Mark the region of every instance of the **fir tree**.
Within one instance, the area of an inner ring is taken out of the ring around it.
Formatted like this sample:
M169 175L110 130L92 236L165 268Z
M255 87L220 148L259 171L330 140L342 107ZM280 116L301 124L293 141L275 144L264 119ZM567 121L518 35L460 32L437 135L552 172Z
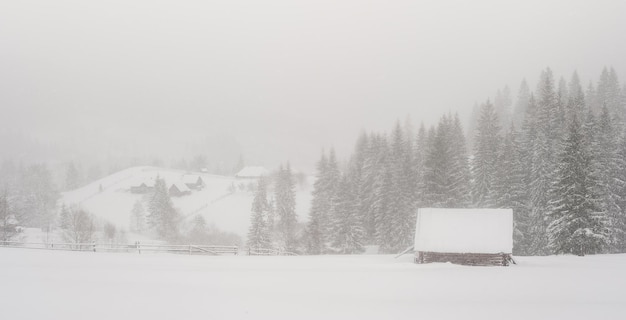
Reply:
M333 198L333 206L331 215L333 219L331 238L333 248L337 253L348 254L359 253L363 251L363 243L364 233L358 211L358 196L353 192L352 183L345 174L340 180Z
M311 208L309 214L309 220L306 231L307 233L307 254L320 254L324 251L324 234L322 224L323 223L322 219L326 216L325 213L329 211L330 203L327 195L328 191L325 179L328 161L323 151L321 158L317 164L317 172L316 179L313 185Z
M144 231L145 227L145 221L146 219L145 214L145 210L140 200L137 200L134 204L132 209L131 212L131 230L140 233Z
M461 208L469 206L471 202L470 192L471 188L471 178L470 169L465 140L461 123L459 116L455 113L449 138L449 142L451 146L452 165L451 170L452 183L446 206L451 207Z
M158 236L164 239L172 241L178 236L178 213L174 208L171 200L164 180L158 177L157 177L154 188L154 192L150 201L148 209L149 214L147 217L149 226L156 230Z
M594 129L593 145L590 146L593 156L592 160L593 173L596 178L596 192L598 193L600 200L599 204L601 208L608 215L611 236L610 241L612 252L619 252L621 245L620 240L624 237L620 234L625 231L620 228L621 214L621 210L618 204L619 198L618 192L620 182L616 178L618 175L619 162L624 160L619 158L618 149L619 134L617 132L614 121L611 117L608 107L605 105L602 109L598 122L596 131Z
M495 206L499 208L509 208L513 209L514 219L514 231L513 235L514 245L513 250L515 255L527 255L529 245L530 211L528 207L529 202L527 190L527 174L526 167L524 163L525 156L523 146L520 140L519 133L516 131L513 125L505 137L499 153L494 190L496 195Z
M609 242L609 231L606 225L607 219L598 204L599 197L594 190L596 182L592 174L592 159L589 147L589 142L585 139L583 129L575 118L570 127L564 150L560 157L560 164L557 181L551 192L552 197L550 214L552 221L548 227L549 243L554 252L559 254L568 253L579 255L593 254L602 252Z
M475 147L474 158L472 164L472 175L474 179L474 185L473 194L474 204L478 207L492 207L495 205L494 201L495 197L494 188L496 167L498 152L500 145L500 132L499 121L491 103L488 100L483 107L478 124L475 141Z
M390 237L391 241L388 248L392 253L407 248L412 241L414 232L415 211L414 190L414 185L415 175L413 169L413 156L411 139L405 136L400 124L397 123L392 135L391 157L392 183L390 210L388 213L390 220Z
M388 191L385 189L389 186L384 185L384 177L388 154L388 148L385 136L372 134L369 140L369 145L367 149L364 163L361 192L362 194L361 206L363 213L364 226L366 234L366 241L371 244L378 243L378 232L380 220L379 219L382 214L383 207L386 207Z
M74 163L70 162L67 166L66 173L66 178L65 189L68 190L72 190L77 188L80 187L81 181L80 173L79 173L78 169Z
M248 248L255 250L263 248L270 248L270 242L269 231L266 222L266 218L269 207L267 200L267 183L265 177L260 177L257 184L257 188L254 194L251 211L252 211L247 243Z
M614 221L615 225L613 227L619 231L615 237L616 239L619 252L626 252L626 132L622 130L623 132L619 140L617 148L617 158L615 178L615 184L616 188L615 192L617 205L620 209L618 219Z
M296 228L297 220L295 210L295 185L289 164L285 167L281 166L279 169L275 186L275 199L276 213L278 218L277 225L277 230L281 247L288 252L295 252L297 248L296 237Z
M585 96L581 86L579 78L577 72L574 72L571 78L569 85L569 95L567 107L568 122L572 122L573 117L580 119L584 118L586 105L585 104Z
M521 127L526 115L530 97L530 90L527 83L525 78L520 85L513 113L513 123L517 128ZM475 131L471 131L472 134Z

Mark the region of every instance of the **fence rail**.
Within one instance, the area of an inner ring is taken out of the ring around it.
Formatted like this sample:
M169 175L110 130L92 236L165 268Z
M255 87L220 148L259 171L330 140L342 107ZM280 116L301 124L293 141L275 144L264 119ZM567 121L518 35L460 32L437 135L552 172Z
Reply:
M239 252L239 247L235 246L199 245L180 245L154 244L137 242L132 244L120 244L98 243L94 242L90 243L48 243L28 242L6 241L0 241L0 247L6 247L32 249L57 250L76 251L111 252L145 253L150 252L156 253L160 252L173 253L209 255L237 255Z
M248 252L247 253L248 255L259 256L274 256L278 255L285 256L297 256L297 254L295 253L280 250L268 248L248 248Z
M239 246L203 245L178 245L147 243L136 242L131 244L99 243L96 242L86 243L25 242L13 241L0 241L0 247L31 249L73 251L102 252L152 253L172 253L196 255L239 255ZM280 250L268 248L248 248L244 254L255 256L297 256L296 253Z

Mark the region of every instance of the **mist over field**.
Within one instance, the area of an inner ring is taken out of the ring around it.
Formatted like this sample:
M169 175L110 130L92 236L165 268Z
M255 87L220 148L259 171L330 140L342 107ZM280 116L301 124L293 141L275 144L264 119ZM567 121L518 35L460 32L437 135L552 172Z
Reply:
M622 319L626 313L625 285L626 239L626 0L497 1L267 0L196 1L144 0L128 1L26 0L0 2L0 318L12 319L376 319L420 317L430 319Z
M468 120L473 105L494 96L497 89L508 85L514 94L525 77L533 89L540 71L549 66L558 74L567 77L576 69L585 83L596 81L603 66L613 66L619 74L626 74L623 13L626 5L621 1L516 1L512 2L490 1L365 1L243 1L231 2L109 1L105 3L65 1L33 1L7 1L0 5L0 158L29 162L66 162L72 160L107 166L111 162L144 164L158 159L169 166L173 160L205 154L214 161L231 167L241 154L250 162L274 167L288 159L297 167L312 173L318 152L334 146L341 157L346 157L360 131L381 130L409 115L414 123L435 124L441 114L452 110Z

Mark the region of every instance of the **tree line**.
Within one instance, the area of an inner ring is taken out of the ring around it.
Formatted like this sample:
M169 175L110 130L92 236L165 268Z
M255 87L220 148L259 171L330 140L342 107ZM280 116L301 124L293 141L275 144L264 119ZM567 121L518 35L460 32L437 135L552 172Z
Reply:
M514 213L514 255L544 255L558 253L587 254L626 251L626 123L624 119L626 107L626 88L621 88L614 69L604 69L596 86L591 82L584 90L576 71L567 82L562 78L557 82L549 68L541 72L536 90L531 91L526 81L522 82L514 105L508 87L498 91L494 100L480 104L470 122L470 131L467 138L458 114L444 114L437 125L427 128L422 124L415 133L410 122L396 124L390 133L364 133L359 137L353 153L345 163L339 164L333 151L323 152L318 163L309 218L302 240L303 250L310 254L345 253L360 253L368 245L377 245L383 253L398 252L412 245L414 235L416 209L420 207L465 208L512 208Z

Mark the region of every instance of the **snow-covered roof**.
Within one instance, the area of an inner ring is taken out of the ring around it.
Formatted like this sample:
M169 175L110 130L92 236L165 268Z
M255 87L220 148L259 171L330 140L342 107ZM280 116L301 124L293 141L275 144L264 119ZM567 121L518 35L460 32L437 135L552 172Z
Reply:
M415 250L427 252L465 253L512 253L513 214L511 209L456 209L434 208L418 208L416 227L415 242Z
M247 166L249 167L245 167L236 174L236 177L258 177L265 176L269 175L269 170L263 167L259 166Z
M169 189L174 186L178 189L179 192L187 192L191 191L187 186L186 184L180 181L179 182L175 182L170 184L168 188Z
M198 175L189 174L185 174L182 178L183 183L188 184L194 184L198 182L199 181L197 180L202 178Z
M132 182L131 187L139 187L143 184L148 187L154 187L156 183L156 178L154 177L139 177L141 178L137 178Z

